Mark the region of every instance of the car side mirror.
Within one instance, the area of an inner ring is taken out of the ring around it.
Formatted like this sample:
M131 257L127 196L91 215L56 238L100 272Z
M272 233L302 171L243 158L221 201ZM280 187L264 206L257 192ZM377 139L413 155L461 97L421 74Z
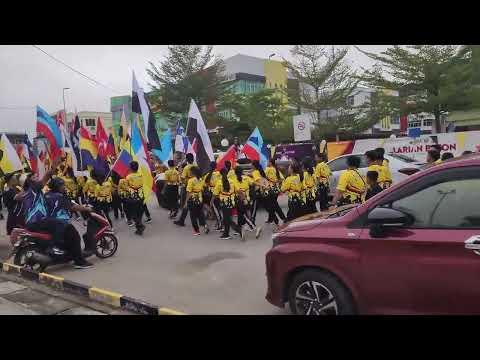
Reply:
M373 237L380 237L384 235L387 228L402 227L410 222L410 217L406 214L398 210L389 208L377 207L369 213L367 218L367 222L370 226L370 235Z

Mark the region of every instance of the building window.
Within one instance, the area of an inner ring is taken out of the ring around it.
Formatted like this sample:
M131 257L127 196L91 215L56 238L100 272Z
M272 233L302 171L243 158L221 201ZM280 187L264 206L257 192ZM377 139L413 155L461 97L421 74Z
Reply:
M347 105L350 106L354 106L354 96L352 95L350 96L348 96L347 99Z
M95 126L95 119L91 119L92 118L88 119L84 119L85 123L86 126L93 127Z
M432 126L432 119L425 119L423 122L423 126L428 127Z
M400 117L393 117L391 120L391 124L400 124Z
M408 127L411 128L416 128L421 127L421 121L417 120L418 121L413 121L408 123Z

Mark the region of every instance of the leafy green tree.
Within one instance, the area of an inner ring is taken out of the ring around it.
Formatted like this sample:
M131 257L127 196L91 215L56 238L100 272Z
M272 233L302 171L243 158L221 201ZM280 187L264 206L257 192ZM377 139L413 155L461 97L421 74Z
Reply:
M246 139L257 125L265 141L272 143L276 143L279 141L278 137L289 138L293 138L293 131L287 135L288 124L292 122L292 115L277 92L273 89L264 89L250 94L238 94L230 93L224 96L222 100L219 104L219 111L227 110L232 114L232 118L220 120L224 129L224 133L232 137L236 136L240 139Z
M395 45L380 54L367 52L356 47L358 51L366 55L376 62L372 69L366 70L361 77L363 82L375 88L398 90L400 94L400 99L394 99L398 102L398 107L401 114L425 112L432 113L435 117L434 129L438 132L441 128L440 119L442 113L447 111L450 104L458 102L458 97L461 93L457 91L453 91L452 76L457 76L459 72L448 76L454 65L461 63L458 53L458 46L452 45L417 45L403 46Z
M150 61L147 71L152 81L151 86L153 90L151 94L152 103L163 112L177 114L187 114L190 103L190 99L194 99L199 108L217 100L225 93L228 85L225 81L225 64L221 58L213 54L213 46L187 45L173 45L168 47L168 53L165 59L157 65Z

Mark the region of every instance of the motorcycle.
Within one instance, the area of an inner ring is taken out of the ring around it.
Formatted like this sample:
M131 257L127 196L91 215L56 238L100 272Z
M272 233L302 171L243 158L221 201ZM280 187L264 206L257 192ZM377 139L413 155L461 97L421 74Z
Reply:
M43 272L49 266L68 263L72 260L71 256L65 251L52 243L52 236L47 233L32 232L22 228L14 228L10 239L13 246L11 256L14 256L14 264L20 266L24 266L38 272ZM99 214L93 212L88 214L87 225L87 231L83 236L84 244L94 244L95 248L95 252L90 254L84 254L88 257L94 254L101 259L105 259L114 255L118 248L118 240L111 228L107 219Z

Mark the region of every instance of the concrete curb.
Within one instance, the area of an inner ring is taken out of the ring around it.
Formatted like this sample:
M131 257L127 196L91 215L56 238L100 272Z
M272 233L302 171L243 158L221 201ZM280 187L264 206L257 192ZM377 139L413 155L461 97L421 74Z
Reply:
M158 306L111 291L94 287L91 287L71 281L67 280L62 277L45 273L38 273L13 264L0 262L0 269L5 273L17 275L27 280L38 282L58 290L72 294L88 298L88 299L112 306L144 315L187 315L187 314L167 308Z

